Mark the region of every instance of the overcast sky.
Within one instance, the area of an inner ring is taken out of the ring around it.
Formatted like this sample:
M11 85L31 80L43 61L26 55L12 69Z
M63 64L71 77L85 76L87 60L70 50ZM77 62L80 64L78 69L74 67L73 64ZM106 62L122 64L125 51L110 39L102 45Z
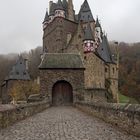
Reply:
M11 53L15 52L19 53L23 51L27 51L34 48L38 46L42 46L42 22L44 18L45 14L46 8L48 8L48 4L49 0L0 0L0 54ZM109 40L112 40L128 42L140 42L140 0L88 0L94 17L96 19L97 14L101 22L103 28L106 32ZM80 8L80 7L84 0L73 0L76 12L77 14Z

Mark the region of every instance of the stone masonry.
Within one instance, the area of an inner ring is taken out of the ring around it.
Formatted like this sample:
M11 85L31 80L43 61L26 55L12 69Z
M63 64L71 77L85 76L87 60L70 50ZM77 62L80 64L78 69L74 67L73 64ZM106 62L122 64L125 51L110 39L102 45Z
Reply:
M82 70L66 70L68 69L62 70L63 69L57 70L51 69L49 70L44 70L40 71L40 75L41 89L41 94L46 95L49 99L51 103L52 99L52 90L55 83L59 81L63 81L63 80L68 82L72 85L73 89L73 93L74 101L75 102L82 96L84 84L84 79L83 74L84 76L84 71Z
M114 127L113 126L102 121L98 119L85 114L78 110L72 107L52 107L43 112L36 115L18 123L1 131L0 132L0 140L139 140L139 138L126 134L123 132L118 130Z

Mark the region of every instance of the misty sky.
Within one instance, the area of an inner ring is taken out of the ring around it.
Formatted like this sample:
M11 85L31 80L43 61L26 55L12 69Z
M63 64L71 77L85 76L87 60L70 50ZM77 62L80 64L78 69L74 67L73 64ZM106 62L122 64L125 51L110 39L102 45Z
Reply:
M48 4L49 0L0 0L0 54L5 53L11 53L15 52L19 53L23 51L27 51L31 49L35 48L38 46L42 46L42 22L44 18L46 10L47 7L48 9ZM132 43L133 42L140 42L140 0L88 0L94 17L96 19L97 14L101 22L103 28L106 32L109 40L112 40L128 42ZM80 8L80 7L84 0L73 0L76 12L77 14Z

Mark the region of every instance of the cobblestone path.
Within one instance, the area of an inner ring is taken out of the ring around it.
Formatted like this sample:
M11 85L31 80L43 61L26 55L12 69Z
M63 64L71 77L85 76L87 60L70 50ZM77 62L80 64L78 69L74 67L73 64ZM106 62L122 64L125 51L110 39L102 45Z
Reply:
M72 107L52 107L43 112L36 115L18 123L5 129L0 132L0 140L139 140L139 139L133 136L127 135L122 132L118 131L117 129L113 127L109 124L105 123L102 121L96 118L94 118Z

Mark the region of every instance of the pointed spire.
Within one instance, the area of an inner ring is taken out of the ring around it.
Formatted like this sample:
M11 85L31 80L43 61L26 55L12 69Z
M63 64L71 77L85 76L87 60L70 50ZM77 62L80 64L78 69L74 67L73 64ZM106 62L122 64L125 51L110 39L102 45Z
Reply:
M64 10L63 5L61 0L58 0L56 8L56 10Z
M97 16L95 27L101 27L101 25L100 25L98 17Z
M81 10L84 12L90 11L90 7L87 1L88 0L85 0L83 4L82 5Z
M88 21L92 22L96 22L95 21L92 14L90 7L87 1L88 0L85 0L81 7L80 11L79 12L79 20L85 22L90 22Z
M89 22L86 29L85 28L84 40L94 40L93 33L92 35L92 30Z
M43 23L49 21L48 9L47 11L46 9L46 13Z

